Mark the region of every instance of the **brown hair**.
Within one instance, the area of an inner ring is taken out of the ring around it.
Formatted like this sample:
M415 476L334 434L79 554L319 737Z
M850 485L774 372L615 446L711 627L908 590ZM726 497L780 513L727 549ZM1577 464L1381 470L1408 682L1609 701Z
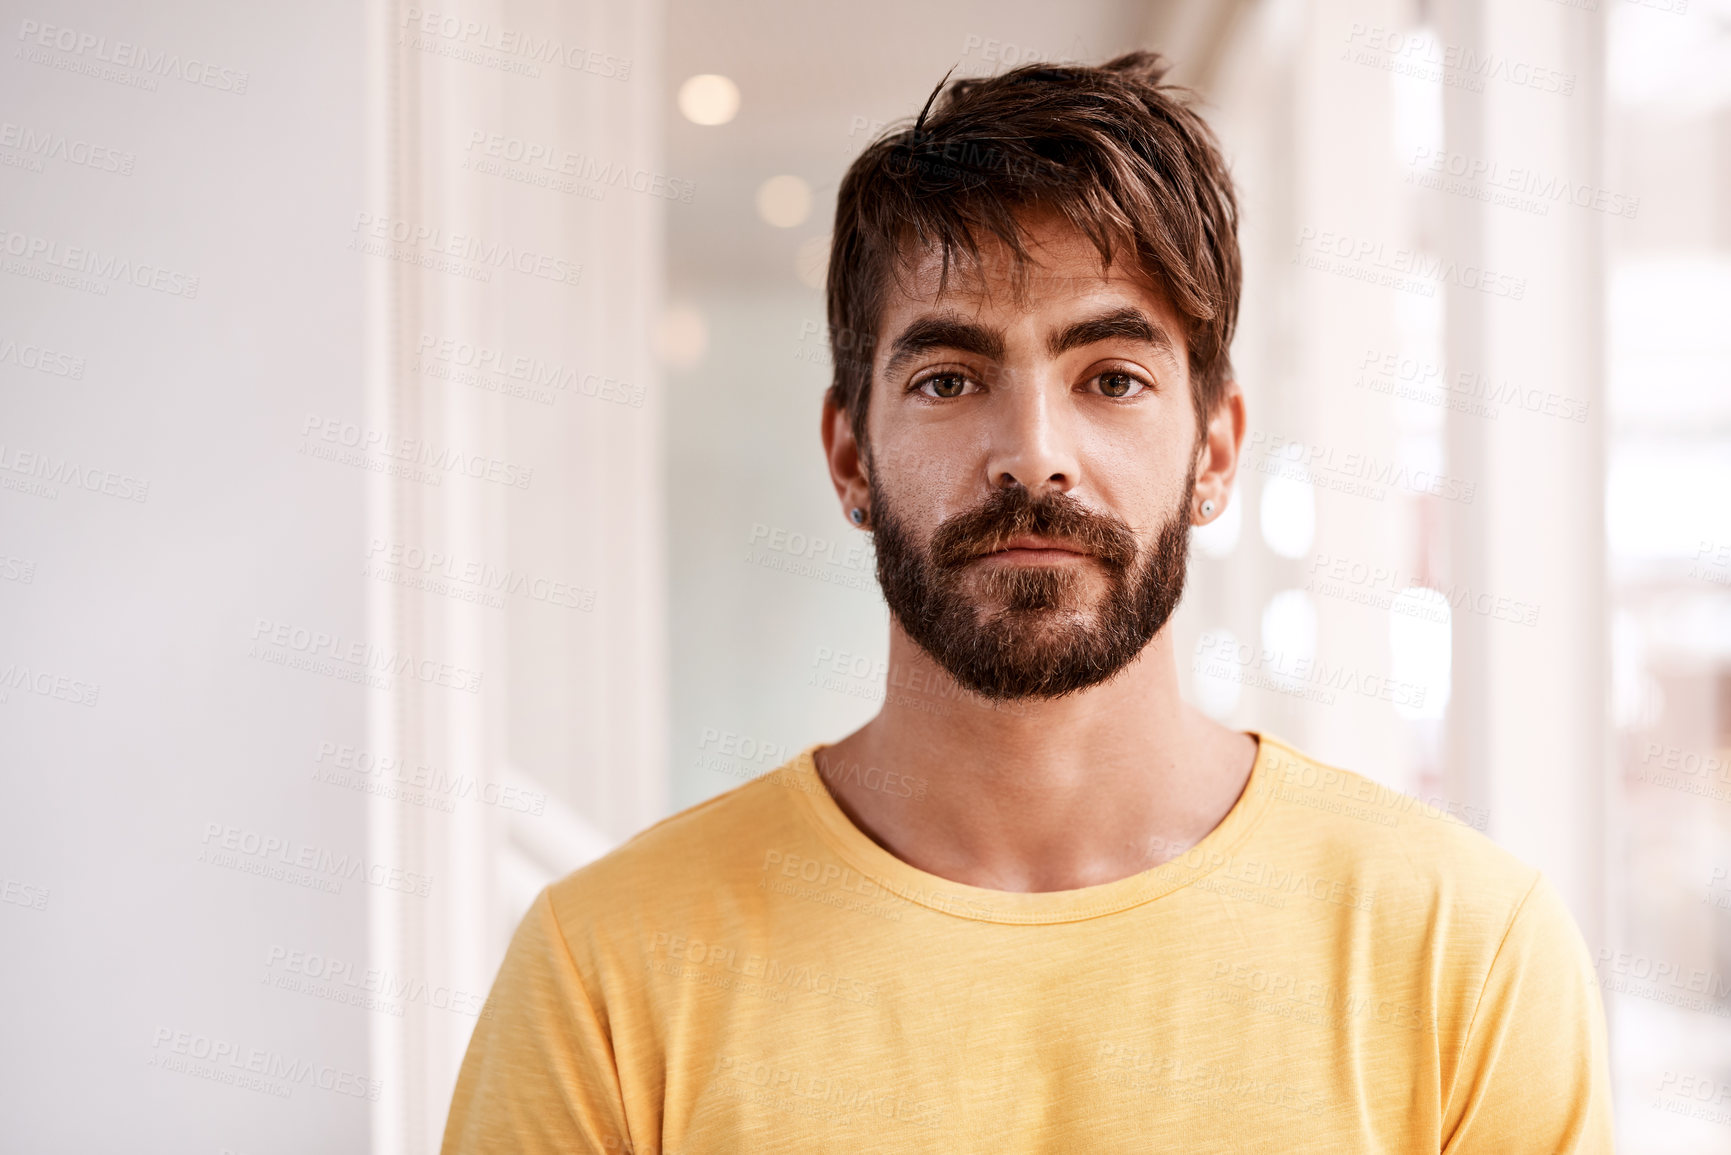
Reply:
M1154 53L1132 52L1097 67L1031 63L991 78L939 82L916 121L878 137L851 165L839 188L827 279L827 312L834 373L829 395L849 415L854 435L863 449L876 336L888 284L915 254L935 247L942 252L941 293L953 261L979 262L981 238L995 238L1008 248L1019 271L1029 262L1020 215L1031 209L1053 210L1088 237L1108 266L1116 249L1129 252L1184 319L1194 405L1200 432L1224 393L1241 283L1236 201L1228 169L1210 130L1188 104L1186 91L1162 82L1168 65Z

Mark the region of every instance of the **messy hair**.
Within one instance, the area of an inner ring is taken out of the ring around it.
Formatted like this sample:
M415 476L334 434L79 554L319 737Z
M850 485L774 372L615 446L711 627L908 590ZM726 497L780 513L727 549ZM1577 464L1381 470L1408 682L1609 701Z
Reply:
M1229 355L1241 286L1236 199L1226 163L1211 131L1190 106L1188 91L1163 82L1168 64L1152 52L1132 52L1097 67L1032 63L993 77L941 81L916 119L879 137L852 163L839 188L827 277L827 316L834 374L828 395L848 414L855 439L863 448L877 333L889 285L923 253L941 253L940 294L953 267L979 264L983 240L1005 245L1022 277L1030 260L1025 243L1029 211L1053 212L1093 242L1105 267L1123 253L1160 288L1183 321L1198 430L1204 429L1232 376Z

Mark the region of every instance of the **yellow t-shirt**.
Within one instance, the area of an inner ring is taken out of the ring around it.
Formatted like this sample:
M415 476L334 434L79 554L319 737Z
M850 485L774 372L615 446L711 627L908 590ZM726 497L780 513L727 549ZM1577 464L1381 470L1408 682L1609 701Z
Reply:
M953 883L902 862L855 827L816 775L811 746L778 770L668 818L541 892L516 932L461 1067L442 1152L631 1152L660 1155L724 1152L1186 1152L1438 1152L1512 1155L1610 1151L1612 1131L1603 1012L1585 944L1549 882L1461 821L1262 735L1248 786L1220 825L1188 851L1154 869L1110 883L1062 892L1010 893ZM887 775L867 787L915 792L914 780Z

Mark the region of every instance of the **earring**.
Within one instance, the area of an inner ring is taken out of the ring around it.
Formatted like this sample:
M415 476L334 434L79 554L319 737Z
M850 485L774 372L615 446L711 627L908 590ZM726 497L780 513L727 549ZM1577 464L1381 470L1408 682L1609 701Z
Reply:
M1214 510L1214 502L1211 500L1205 500L1201 506L1201 512L1204 518L1210 517Z
M850 518L856 526L863 525L866 517L865 511L859 507L853 507L850 512Z

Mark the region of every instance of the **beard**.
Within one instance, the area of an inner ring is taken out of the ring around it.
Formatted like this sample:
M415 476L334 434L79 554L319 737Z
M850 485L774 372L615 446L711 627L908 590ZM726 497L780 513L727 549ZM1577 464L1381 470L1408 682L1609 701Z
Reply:
M1153 545L1143 551L1130 527L1120 519L1091 510L1067 494L1053 492L1037 500L1020 484L998 490L979 507L945 520L922 551L876 483L869 491L878 580L889 608L906 633L960 684L989 700L1056 699L1110 680L1138 656L1175 610L1185 587L1190 505L1196 480L1193 460L1177 508L1161 527ZM1043 564L972 563L1013 536L1030 533L1091 555L1092 561ZM1090 598L1104 574L1104 590Z

